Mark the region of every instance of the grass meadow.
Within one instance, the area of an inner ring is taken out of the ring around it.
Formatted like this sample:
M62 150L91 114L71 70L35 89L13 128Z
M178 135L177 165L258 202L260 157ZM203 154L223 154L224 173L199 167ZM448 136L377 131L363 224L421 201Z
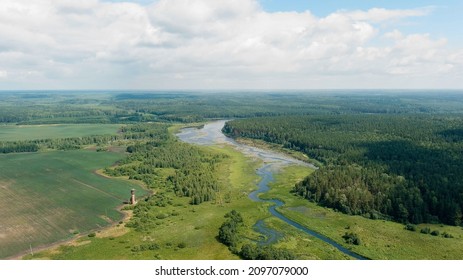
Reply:
M77 150L73 151L61 151L0 155L0 211L2 215L0 230L0 258L5 258L19 252L69 238L96 228L102 228L121 219L122 215L116 208L130 197L130 188L136 188L138 196L147 192L137 184L126 180L110 179L98 175L93 171L112 165L125 155L119 153L90 151L86 150Z

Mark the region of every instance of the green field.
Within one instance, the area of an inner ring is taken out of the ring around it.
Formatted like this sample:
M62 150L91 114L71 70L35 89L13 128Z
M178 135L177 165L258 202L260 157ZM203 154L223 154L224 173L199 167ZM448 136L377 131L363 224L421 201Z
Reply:
M96 135L112 135L116 134L121 125L117 124L59 124L55 125L0 125L0 141L32 140L41 139L52 139L89 136Z
M109 179L93 173L95 170L109 166L125 156L121 153L97 152L85 150L76 151L59 151L39 153L32 153L0 155L0 211L2 215L2 221L0 227L0 258L4 258L25 250L72 237L80 233L84 233L94 229L104 227L122 218L122 214L115 209L130 197L130 189L135 187L138 195L146 193L139 185L125 180Z

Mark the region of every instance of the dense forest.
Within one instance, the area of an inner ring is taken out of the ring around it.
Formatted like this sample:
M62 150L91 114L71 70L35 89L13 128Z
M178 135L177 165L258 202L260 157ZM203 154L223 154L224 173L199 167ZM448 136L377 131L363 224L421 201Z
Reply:
M463 116L458 114L446 115L432 114L346 114L344 115L325 115L270 117L235 120L227 123L223 131L231 136L252 138L280 144L284 147L303 152L319 163L320 168L312 175L306 178L295 186L294 192L310 200L346 213L378 218L393 219L404 223L441 222L452 225L462 224L463 196L463 127Z

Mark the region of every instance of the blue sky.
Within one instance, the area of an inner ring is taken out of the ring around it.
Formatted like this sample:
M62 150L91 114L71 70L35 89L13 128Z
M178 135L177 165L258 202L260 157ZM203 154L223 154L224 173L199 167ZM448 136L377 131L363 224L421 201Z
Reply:
M350 1L332 0L319 1L305 0L141 0L125 1L117 0L1 0L0 13L0 89L197 89L301 89L324 88L454 88L463 89L463 38L461 34L463 1L451 0L401 0L354 0Z
M349 10L378 8L378 7L390 9L407 9L428 6L438 6L461 7L461 1L457 0L446 0L444 1L430 0L377 0L373 1L369 0L287 0L283 1L279 0L260 0L260 2L267 11L302 11L309 10L319 16L325 16L337 10L344 9Z

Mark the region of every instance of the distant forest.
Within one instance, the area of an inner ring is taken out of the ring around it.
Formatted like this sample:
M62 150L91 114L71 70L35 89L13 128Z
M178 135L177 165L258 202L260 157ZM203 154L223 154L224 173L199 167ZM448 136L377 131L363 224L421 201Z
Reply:
M145 92L135 91L131 92L55 91L27 91L25 92L0 92L0 123L9 124L52 124L75 123L118 123L161 122L195 122L218 118L227 119L272 116L326 114L416 114L459 113L463 107L463 99L460 91L430 91L426 92L412 91L325 91L235 92Z

